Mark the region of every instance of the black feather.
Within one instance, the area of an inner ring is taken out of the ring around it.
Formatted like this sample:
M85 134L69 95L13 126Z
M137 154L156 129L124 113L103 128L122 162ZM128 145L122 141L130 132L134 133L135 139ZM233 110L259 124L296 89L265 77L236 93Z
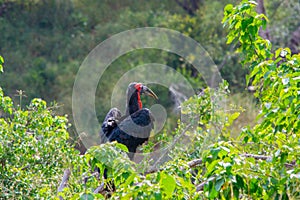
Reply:
M103 143L107 142L109 137L112 132L113 129L117 127L117 124L121 117L121 111L116 108L112 108L107 114L103 122L102 127L102 132L100 132L101 142L102 143Z
M145 108L139 109L138 100L138 95L135 86L136 83L132 83L128 85L127 94L127 100L126 115L121 118L121 113L117 108L113 108L109 111L104 120L102 126L102 131L100 134L102 142L108 142L116 141L127 146L130 153L129 154L130 159L132 159L137 147L147 141L150 135L151 130L153 129L153 125L154 119L149 109Z
M126 117L123 121L119 123L117 127L113 129L112 130L109 134L108 140L111 141L116 141L123 144L127 146L129 152L134 153L136 152L137 147L147 141L150 135L150 133L153 128L153 118L149 110L144 108L144 109L139 110L133 114Z

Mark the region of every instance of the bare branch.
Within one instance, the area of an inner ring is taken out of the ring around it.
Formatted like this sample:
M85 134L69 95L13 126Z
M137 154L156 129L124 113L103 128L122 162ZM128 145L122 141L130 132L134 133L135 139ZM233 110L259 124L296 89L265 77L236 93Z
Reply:
M196 165L201 165L202 163L202 159L196 159L188 162L188 166L191 168L198 166Z
M266 12L264 4L264 0L258 0L257 3L258 3L257 7L257 11L259 14L263 14L266 15ZM270 40L270 36L268 27L267 26L266 30L262 30L264 29L260 28L259 33L260 36L265 39ZM265 20L264 18L263 20Z
M240 154L240 156L250 158L254 158L256 160L269 160L273 158L270 156L261 155L249 154ZM196 159L192 160L187 163L189 167L189 168L193 168L199 165L203 164L203 160L201 159ZM285 166L288 168L292 168L296 166L296 163L297 162L293 161L289 163L285 163ZM144 174L154 173L161 170L160 169L154 168L153 168L151 169ZM198 187L199 186L200 188L200 185L196 186Z
M64 175L60 184L60 186L59 186L57 191L60 192L64 191L63 190L67 185L67 183L71 174L71 173L70 169L66 169L64 172ZM64 200L63 199L60 195L59 198L60 200Z
M240 156L246 157L250 158L249 157L256 159L254 160L271 160L274 158L270 156L261 155L249 154L242 154ZM285 166L288 168L292 168L296 166L296 162L294 161L293 161L289 163L285 163Z
M270 158L269 156L260 155L250 154L241 154L240 156L244 157L248 157L249 159L249 157L253 158L257 160L266 160Z
M296 53L300 52L300 24L299 26L292 34L292 36L290 40L289 46L293 54L298 54Z
M104 189L105 184L103 183L101 183L101 185L97 187L94 191L95 194L102 193L103 192L105 188Z
M97 172L92 173L90 176L85 176L83 179L84 184L86 184L88 180L89 179L93 177L97 177L95 178L99 179L99 173Z
M214 176L212 177L211 177L207 180L203 182L196 186L196 192L202 191L205 185L206 184L211 181L215 180L217 178Z

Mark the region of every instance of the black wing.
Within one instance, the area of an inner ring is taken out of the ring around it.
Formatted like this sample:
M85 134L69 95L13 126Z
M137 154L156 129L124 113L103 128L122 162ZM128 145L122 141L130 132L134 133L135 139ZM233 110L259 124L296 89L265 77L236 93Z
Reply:
M153 123L154 119L149 109L144 108L144 109L139 110L126 118L118 124L118 126L113 129L112 130L109 135L108 138L109 141L116 141L123 144L127 146L129 152L135 153L138 146L142 144L146 141L147 141L150 135L150 133L153 128Z
M101 144L107 142L109 137L111 134L112 130L116 128L119 121L121 117L121 113L119 109L115 108L112 108L107 114L102 124L102 131L100 131Z

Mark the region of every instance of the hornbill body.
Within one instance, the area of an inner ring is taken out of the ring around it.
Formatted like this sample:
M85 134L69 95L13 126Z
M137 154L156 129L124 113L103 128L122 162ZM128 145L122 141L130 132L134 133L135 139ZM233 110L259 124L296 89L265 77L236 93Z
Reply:
M137 147L147 141L150 135L151 130L153 129L153 125L154 119L149 109L145 108L142 108L141 94L145 94L154 98L157 99L157 97L153 91L147 87L139 83L134 82L129 84L127 91L126 113L123 117L120 111L116 108L112 108L108 113L105 118L102 125L102 131L100 134L102 142L110 141L116 141L125 145L126 145L130 153L129 154L130 159L133 159L133 156L136 151Z

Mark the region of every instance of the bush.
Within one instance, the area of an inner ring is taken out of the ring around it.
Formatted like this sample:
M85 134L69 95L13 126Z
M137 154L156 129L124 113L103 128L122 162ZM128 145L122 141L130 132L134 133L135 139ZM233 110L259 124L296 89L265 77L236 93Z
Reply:
M47 107L46 102L40 99L33 99L30 104L26 109L22 109L21 105L15 106L11 99L3 94L1 87L0 89L0 144L0 183L1 187L0 198L7 199L17 199L21 198L30 199L39 199L42 197L50 197L55 194L64 169L72 166L73 158L77 154L75 150L68 141L69 137L67 130L69 126L66 116L56 116L51 107Z

